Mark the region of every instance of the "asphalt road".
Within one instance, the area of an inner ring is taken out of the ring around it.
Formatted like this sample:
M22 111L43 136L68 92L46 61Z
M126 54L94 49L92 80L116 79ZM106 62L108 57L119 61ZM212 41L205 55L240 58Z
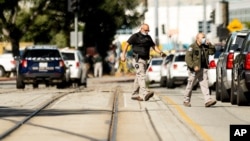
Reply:
M88 88L80 88L57 89L53 87L46 88L42 84L38 89L34 89L30 86L23 90L15 90L15 80L6 81L0 81L0 133L2 133L17 122L24 118L26 114L34 110L45 101L60 93L71 92L71 94L60 99L48 107L21 127L15 132L2 140L11 141L20 140L18 141L45 140L75 141L82 140L108 140L108 131L110 127L112 113L114 91L119 88L118 118L115 135L115 140L122 141L150 141L155 140L170 141L198 141L202 140L207 141L228 141L230 135L229 131L230 125L237 124L249 125L250 121L250 114L248 106L238 106L227 103L218 102L215 106L209 108L205 108L203 97L199 88L193 92L192 102L191 100L192 107L184 107L182 103L185 86L180 86L173 89L162 88L157 84L150 85L149 88L155 92L154 97L148 101L141 102L130 99L134 76L118 77L112 77L106 76L102 78L90 78L88 81ZM214 98L214 91L212 94Z

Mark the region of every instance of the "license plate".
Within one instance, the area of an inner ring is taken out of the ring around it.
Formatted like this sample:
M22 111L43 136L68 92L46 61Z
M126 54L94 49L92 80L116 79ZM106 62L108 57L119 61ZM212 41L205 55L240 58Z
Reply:
M39 65L39 70L46 70L47 68L47 64L48 66L47 62L40 62Z

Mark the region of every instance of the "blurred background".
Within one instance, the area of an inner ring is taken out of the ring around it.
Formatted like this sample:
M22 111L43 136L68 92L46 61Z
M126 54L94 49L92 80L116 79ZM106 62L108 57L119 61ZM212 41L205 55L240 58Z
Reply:
M103 59L104 73L113 74L117 69L117 63L124 44L131 34L139 31L140 24L145 23L149 24L150 28L150 34L155 42L164 52L168 53L177 50L185 50L194 40L195 35L199 32L203 32L207 34L207 38L214 43L219 43L224 42L229 33L238 30L249 29L250 25L250 9L247 7L250 3L248 0L100 0L92 0L90 1L78 0L0 0L0 55L6 52L10 52L15 56L19 56L21 50L30 45L39 44L51 44L56 45L60 48L70 47L80 50L84 55L88 54L92 56L99 52ZM131 56L131 47L127 55ZM157 54L151 52L152 57Z

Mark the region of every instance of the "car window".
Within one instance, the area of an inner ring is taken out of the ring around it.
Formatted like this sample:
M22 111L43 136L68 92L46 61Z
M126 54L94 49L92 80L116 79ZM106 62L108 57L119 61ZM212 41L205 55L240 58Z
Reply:
M232 36L236 34L231 34L227 39L225 47L226 51L227 52L228 52L230 47L227 47L231 45L233 41L233 37L235 36Z
M26 51L23 55L24 58L29 57L61 57L59 51L55 50L46 50L40 49L42 50L30 50Z
M64 60L75 60L75 56L74 53L67 53L63 52L62 55Z
M246 36L238 36L236 39L236 43L235 44L239 45L232 49L235 51L238 47L241 47L243 43Z
M78 58L79 56L79 61L84 61L83 55L79 52L77 52Z
M231 50L236 51L240 46L241 48L241 44L242 45L244 40L246 36L238 36L240 35L236 36L237 35L233 36L233 34L229 39L229 41L228 41L226 46L230 46L227 48L227 52ZM235 43L233 43L233 39L236 38Z
M247 49L245 50L250 51L250 41L248 40L245 45L244 49Z
M175 62L181 62L185 61L185 55L177 55L175 59Z
M161 65L162 64L162 60L152 60L152 65Z
M246 38L243 46L244 46L242 51L249 51L250 49L250 38L249 34Z
M216 50L214 56L214 58L219 58L219 57L222 52L220 50Z
M168 56L167 56L166 60L171 61L173 59L174 55L172 54Z

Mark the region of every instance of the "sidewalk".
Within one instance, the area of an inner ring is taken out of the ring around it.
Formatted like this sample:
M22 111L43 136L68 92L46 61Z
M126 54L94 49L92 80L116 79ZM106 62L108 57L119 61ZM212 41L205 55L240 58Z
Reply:
M15 77L0 77L0 81L3 81L14 80L17 78Z

